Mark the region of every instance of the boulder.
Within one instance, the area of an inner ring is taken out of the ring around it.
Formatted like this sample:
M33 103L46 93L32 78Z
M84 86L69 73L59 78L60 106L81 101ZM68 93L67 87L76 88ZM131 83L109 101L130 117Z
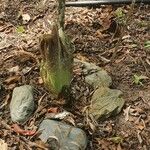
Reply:
M52 120L48 119L46 119L40 124L39 131L42 131L42 133L39 137L42 141L50 145L50 149L57 150L61 150L59 149L66 150L85 150L85 149L87 145L87 137L84 131L80 129L66 124L59 121Z
M29 85L25 85L18 87L14 88L11 101L10 104L10 112L12 121L20 123L22 123L28 120L32 113L33 113L35 106L33 96L33 88Z
M105 119L111 116L118 114L121 110L124 104L124 99L120 96L122 96L122 92L120 90L112 89L111 89L107 87L99 87L94 93L91 100L91 105L89 109L89 113L93 115L92 116L97 120L100 119Z

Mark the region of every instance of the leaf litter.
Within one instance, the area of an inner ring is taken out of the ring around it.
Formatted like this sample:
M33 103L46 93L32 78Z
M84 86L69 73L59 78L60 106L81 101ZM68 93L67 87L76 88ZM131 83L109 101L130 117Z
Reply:
M119 150L123 149L150 149L150 114L149 103L150 97L149 93L150 89L150 77L148 73L150 70L149 64L150 60L148 24L149 12L149 6L143 6L135 5L134 8L129 5L125 6L114 7L110 6L103 6L99 8L66 8L66 22L65 29L72 39L75 47L74 57L83 60L87 60L93 62L107 70L113 79L113 83L112 87L123 91L126 102L124 110L118 116L102 121L95 121L87 114L85 109L90 103L89 97L92 90L85 85L82 75L82 67L77 67L74 71L74 86L72 90L75 99L73 105L67 110L74 114L65 120L72 124L83 128L88 135L89 141L87 150L106 149L115 149ZM46 116L48 111L59 115L57 108L63 106L62 102L58 100L54 100L48 92L43 86L42 81L39 76L39 69L38 64L40 59L40 55L38 49L38 38L49 29L44 20L50 20L52 13L51 4L44 0L41 5L40 1L33 0L32 2L21 1L17 1L15 5L12 0L9 4L5 1L2 1L1 5L3 13L2 18L0 18L0 30L2 34L0 34L0 56L1 60L0 65L0 82L5 90L1 91L0 108L0 125L1 129L0 134L0 149L34 149L32 148L46 149L46 145L38 141L34 131L38 126L41 120ZM23 125L21 129L17 123L14 127L10 117L8 104L13 88L23 84L31 84L35 86L35 98L37 101L38 108L32 118ZM142 84L133 84L134 80L133 77L137 74L143 75L138 81L142 80ZM21 20L18 16L20 9L23 11ZM26 68L25 74L17 73ZM16 34L16 29L20 27L19 34ZM13 126L15 133L12 131L11 126ZM61 114L64 118L66 114Z

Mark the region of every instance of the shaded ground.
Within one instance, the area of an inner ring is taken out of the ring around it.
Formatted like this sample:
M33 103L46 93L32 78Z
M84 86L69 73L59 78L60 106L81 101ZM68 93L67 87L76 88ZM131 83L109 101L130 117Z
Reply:
M91 90L85 84L81 75L74 69L74 85L72 89L74 94L75 102L71 109L66 108L73 113L76 125L82 127L85 130L89 137L88 150L96 150L100 149L109 150L131 149L136 150L146 150L150 149L150 78L150 49L144 45L150 38L150 11L149 6L137 5L139 6L124 6L112 7L110 6L98 8L66 8L66 25L65 30L71 37L76 49L74 53L74 57L91 62L93 62L107 70L111 76L113 80L112 88L120 89L124 94L124 98L126 102L123 110L119 115L104 121L99 121L98 124L92 124L98 128L94 131L89 123L83 110L90 103L89 96ZM25 137L17 134L10 130L11 122L9 110L9 103L11 99L12 90L17 86L25 84L32 84L35 88L35 97L36 103L43 98L34 116L25 125L21 126L26 129L33 129L37 127L39 123L44 117L48 108L54 106L62 108L63 106L61 101L51 99L51 97L44 88L41 82L39 72L39 68L37 63L40 58L38 47L38 38L45 32L49 31L49 27L46 20L50 20L52 16L52 6L50 2L38 1L19 1L15 2L13 1L3 1L0 5L2 11L0 13L0 42L2 43L0 49L0 82L2 82L4 88L1 92L0 101L0 125L1 129L0 134L0 138L4 140L8 145L10 149L32 149L36 145L28 141L35 141L37 137ZM147 76L149 78L142 81L143 85L137 85L135 83L134 74ZM31 18L29 22L23 22L21 15L27 13ZM22 33L17 33L16 29L19 26L23 26L25 31ZM18 71L11 71L14 66L20 66Z

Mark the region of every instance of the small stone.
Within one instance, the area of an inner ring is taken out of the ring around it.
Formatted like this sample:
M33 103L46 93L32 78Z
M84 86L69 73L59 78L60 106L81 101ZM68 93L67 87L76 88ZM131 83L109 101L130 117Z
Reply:
M90 63L82 61L75 59L75 63L79 63L83 65L83 72L85 76L85 82L94 87L95 88L96 88L100 86L105 86L109 87L112 83L112 79L111 78L106 71L93 63Z
M92 97L92 104L89 110L89 113L93 115L93 116L96 120L101 119L105 119L111 116L118 114L121 110L124 104L124 99L120 96L122 96L122 92L120 90L112 89L111 89L107 87L99 87L94 93Z
M33 88L29 85L22 85L24 86L16 87L13 91L12 98L10 104L10 112L12 121L20 123L22 123L28 120L32 113L33 113L35 106L33 96Z
M86 76L85 77L85 82L86 82L90 85L91 85L95 88L101 86L105 86L109 87L110 86L112 82L110 77L105 70L101 69L97 70L99 71L96 71L93 73Z
M44 121L40 124L39 131L42 131L42 133L39 137L42 141L49 144L51 149L56 150L62 149L63 150L85 150L85 149L87 145L87 137L84 131L78 128L76 128L72 126L65 124L59 121L49 120L51 119L45 119L47 120L42 120Z

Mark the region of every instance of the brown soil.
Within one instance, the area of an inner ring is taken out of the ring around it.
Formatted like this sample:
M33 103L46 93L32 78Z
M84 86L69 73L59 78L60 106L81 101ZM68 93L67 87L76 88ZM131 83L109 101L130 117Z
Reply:
M125 105L122 111L119 115L115 116L104 121L98 121L99 124L89 123L83 110L90 102L89 96L91 93L91 89L86 86L79 72L74 71L74 84L72 89L74 94L74 102L70 108L64 108L73 113L76 125L82 124L82 128L87 134L89 138L89 141L87 150L142 150L150 150L150 49L145 47L145 42L150 39L150 8L146 5L135 5L133 6L103 6L99 8L66 8L66 22L65 29L75 46L74 57L94 63L108 71L113 80L112 88L119 89L124 93ZM5 38L9 41L9 45L5 43L3 48L0 49L0 81L3 85L3 89L0 93L0 125L1 129L0 134L0 139L3 139L8 145L10 150L23 149L33 149L38 145L34 145L37 141L37 137L33 137L20 135L12 131L11 128L12 122L10 117L9 104L13 89L17 86L25 84L33 85L35 89L35 98L37 105L43 94L44 96L41 103L33 117L21 127L23 128L32 130L38 126L40 122L45 116L47 109L54 106L63 109L63 104L60 100L53 99L40 81L39 68L37 61L40 57L38 46L38 37L44 33L49 31L46 21L51 19L53 7L50 2L47 2L42 5L40 0L27 1L23 0L12 1L3 1L0 5L2 11L0 13L0 42ZM135 84L134 75L142 75L149 78L140 81L144 84L142 85ZM21 17L22 14L28 14L31 18L30 22L24 23ZM25 33L18 34L16 31L17 26L23 26L25 30ZM116 10L121 9L123 13L120 18L116 16ZM11 69L16 66L19 66L19 70L12 72ZM96 126L95 130L91 127Z

